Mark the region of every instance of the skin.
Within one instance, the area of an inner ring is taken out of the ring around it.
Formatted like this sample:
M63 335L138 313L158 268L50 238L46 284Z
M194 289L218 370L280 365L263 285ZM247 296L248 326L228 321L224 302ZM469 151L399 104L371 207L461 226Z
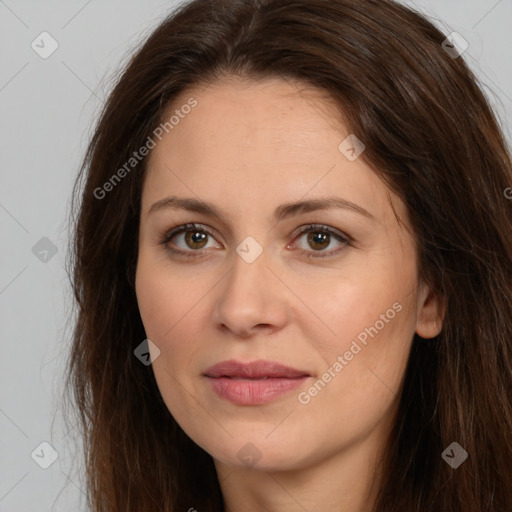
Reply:
M227 510L289 512L311 510L370 512L380 482L379 463L384 443L395 418L400 391L414 334L430 339L442 330L441 303L419 278L416 249L411 238L404 205L360 157L351 162L337 147L350 133L331 100L320 92L276 78L253 83L226 77L206 87L190 89L176 99L170 113L194 97L199 104L166 135L151 152L143 188L136 283L137 300L147 336L161 351L152 364L163 400L178 423L195 442L213 456ZM230 358L246 362L266 358L308 372L311 376L301 388L260 406L236 405L217 396L203 374L208 367ZM307 404L299 403L298 393L307 390L344 354L362 331L372 326L397 302L402 308ZM349 209L330 209L307 212L274 223L273 210L285 203L328 197L343 198L370 212L373 219ZM226 214L224 222L209 215L167 208L148 213L153 203L171 195L208 201ZM178 233L167 246L198 255L190 258L170 253L161 241L172 228L191 222L213 233L201 242ZM298 235L298 227L319 223L354 239L348 246L331 237L324 243L308 240L308 233L318 233L318 228ZM250 264L235 250L250 235L264 251ZM247 448L258 459L254 466L239 459L238 453L249 441L255 447ZM307 257L339 249L338 253L327 258ZM398 224L393 207L405 225Z

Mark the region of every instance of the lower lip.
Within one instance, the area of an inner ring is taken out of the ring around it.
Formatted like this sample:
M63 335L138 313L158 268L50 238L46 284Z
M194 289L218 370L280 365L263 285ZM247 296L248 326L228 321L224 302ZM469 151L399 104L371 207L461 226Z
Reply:
M267 403L274 399L300 387L309 377L305 376L296 378L279 378L257 379L240 379L224 377L215 378L207 377L216 393L222 398L239 405L255 405Z

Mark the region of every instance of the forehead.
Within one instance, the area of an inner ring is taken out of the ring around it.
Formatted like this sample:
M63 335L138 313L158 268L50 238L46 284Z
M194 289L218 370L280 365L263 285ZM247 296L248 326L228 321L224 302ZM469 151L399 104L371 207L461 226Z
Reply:
M339 108L324 92L276 79L254 82L226 79L207 86L188 89L175 99L164 117L164 121L174 115L176 124L163 136L149 156L143 202L160 199L166 194L198 197L219 204L229 202L237 212L249 209L253 211L278 204L296 201L304 197L311 199L335 194L369 209L378 217L390 212L389 190L371 169L359 158L351 162L340 149L340 145L351 133L343 121ZM183 108L192 98L197 104L193 109Z

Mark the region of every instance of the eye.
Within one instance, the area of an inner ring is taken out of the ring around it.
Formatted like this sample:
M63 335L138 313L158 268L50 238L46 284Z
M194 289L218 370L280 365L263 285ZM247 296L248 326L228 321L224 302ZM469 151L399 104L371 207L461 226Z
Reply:
M213 236L209 231L194 224L189 224L185 225L179 226L166 233L161 242L171 253L189 256L198 256L196 253L203 249L208 248L208 238ZM179 249L174 249L169 243L175 239L173 243ZM180 248L180 242L182 243Z
M295 239L300 239L307 235L306 242L312 251L307 248L300 248L301 253L306 253L308 258L326 258L337 254L345 247L351 245L352 239L343 233L323 225L315 224L302 227ZM181 256L192 257L197 257L202 255L202 249L208 249L209 238L213 238L213 234L207 229L195 224L187 224L176 227L164 235L160 242L170 253ZM337 242L338 247L327 251L324 250L329 248L333 242ZM295 248L295 242L291 244L291 248Z
M343 250L345 246L351 245L352 239L341 232L323 225L315 224L313 225L304 226L298 234L299 239L306 235L305 239L308 246L314 250L312 251L307 248L301 248L302 251L308 253L306 257L313 258L326 258L334 255ZM326 251L324 250L331 246L332 242L336 242L339 244L337 248Z

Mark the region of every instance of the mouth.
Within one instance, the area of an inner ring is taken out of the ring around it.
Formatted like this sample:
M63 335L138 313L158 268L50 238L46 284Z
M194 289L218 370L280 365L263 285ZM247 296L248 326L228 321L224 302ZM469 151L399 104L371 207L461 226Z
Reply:
M246 363L230 360L217 364L210 368L203 374L207 379L218 396L223 399L238 405L257 405L269 402L301 386L311 376L308 372L286 366L276 362L261 360L250 363Z
M222 377L240 379L248 379L295 378L311 376L308 372L297 369L272 361L260 360L249 363L245 363L234 360L229 360L216 364L205 371L204 375L208 377L215 378Z

